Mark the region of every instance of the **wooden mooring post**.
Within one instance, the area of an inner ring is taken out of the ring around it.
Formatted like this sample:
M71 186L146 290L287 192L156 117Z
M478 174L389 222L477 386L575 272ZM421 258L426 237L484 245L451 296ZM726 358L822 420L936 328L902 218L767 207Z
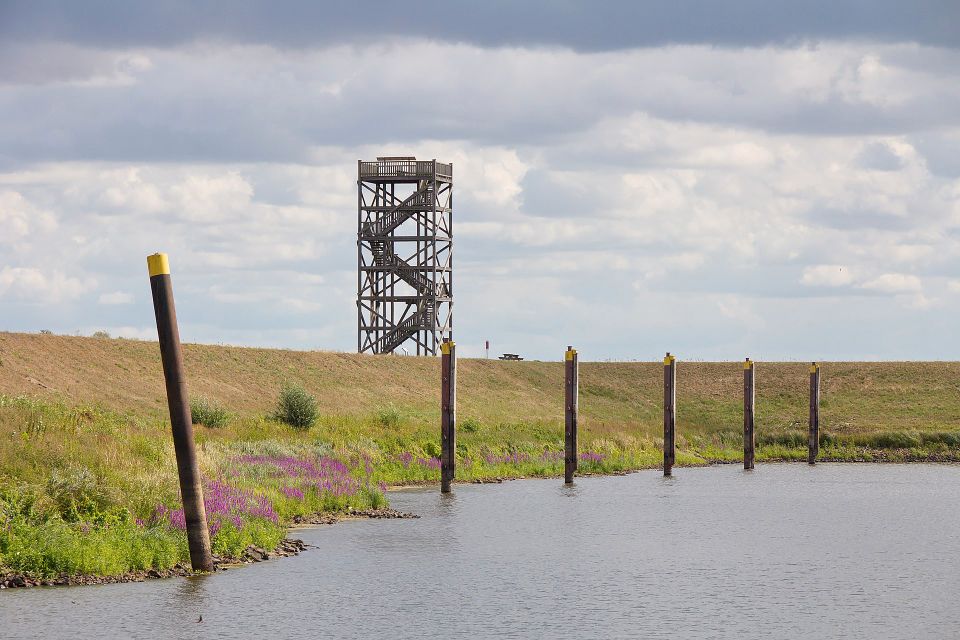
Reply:
M455 342L446 339L441 345L441 476L441 493L449 493L455 476L456 446L456 363Z
M664 362L664 416L663 473L665 477L672 475L672 468L675 462L676 416L676 358L667 352Z
M743 403L743 433L744 455L744 470L754 469L755 449L755 364L747 357L744 364L743 381L744 396Z
M147 258L169 409L175 454L192 568L197 571L213 571L213 561L205 511L201 478L195 448L194 436L171 280L168 257L161 252Z
M565 354L565 452L564 477L566 485L572 483L578 464L578 446L577 441L578 419L578 352L569 345Z
M818 363L814 362L810 367L809 418L808 451L808 464L815 465L819 452L820 401L820 367Z

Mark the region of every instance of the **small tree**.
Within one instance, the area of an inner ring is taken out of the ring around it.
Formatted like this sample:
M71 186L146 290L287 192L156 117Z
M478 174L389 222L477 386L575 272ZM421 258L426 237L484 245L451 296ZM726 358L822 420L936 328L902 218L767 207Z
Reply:
M318 414L316 399L301 386L287 384L281 389L275 418L297 429L309 429L317 419Z

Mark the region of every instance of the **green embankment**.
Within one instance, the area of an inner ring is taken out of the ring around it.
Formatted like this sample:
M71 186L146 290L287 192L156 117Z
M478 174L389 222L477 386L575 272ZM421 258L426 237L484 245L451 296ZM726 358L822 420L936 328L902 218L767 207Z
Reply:
M168 567L186 558L185 538L177 525L177 489L157 344L139 341L0 333L0 572L117 574L136 569ZM227 410L226 422L218 428L196 427L202 466L206 479L215 551L235 557L248 545L275 547L291 519L319 511L340 511L383 504L382 485L438 480L435 457L439 454L439 364L438 359L185 345L185 358L191 393ZM823 363L822 458L838 460L960 460L960 363ZM461 360L458 367L458 480L562 474L562 363ZM580 363L581 450L583 472L615 472L658 465L660 458L662 364L658 363ZM680 362L678 373L678 464L698 464L741 459L742 364ZM761 363L757 365L757 460L805 460L808 363ZM300 384L316 397L320 416L312 428L301 432L270 418L282 385Z

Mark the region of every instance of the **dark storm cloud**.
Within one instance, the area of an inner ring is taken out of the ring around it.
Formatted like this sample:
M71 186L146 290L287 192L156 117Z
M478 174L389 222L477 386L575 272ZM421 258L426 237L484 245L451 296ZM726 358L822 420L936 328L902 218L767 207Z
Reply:
M960 46L960 4L954 0L816 0L808 2L760 0L632 2L628 0L601 2L484 0L478 1L431 0L400 5L386 0L287 1L239 0L234 2L170 0L113 1L99 0L5 0L0 6L0 39L59 40L100 47L141 45L173 46L200 38L295 47L311 47L350 42L363 43L390 36L438 39L487 46L563 46L581 50L609 50L680 43L705 43L736 47L826 39L863 39L887 41L911 41L950 47Z

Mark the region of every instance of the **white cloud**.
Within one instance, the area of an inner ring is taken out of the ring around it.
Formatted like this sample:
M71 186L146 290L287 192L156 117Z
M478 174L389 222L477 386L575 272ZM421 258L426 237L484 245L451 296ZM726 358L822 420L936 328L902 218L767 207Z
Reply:
M104 187L99 196L98 203L120 213L155 214L169 209L170 205L161 192L157 185L144 180L139 167L126 167L122 168L103 171L98 177Z
M750 303L736 296L729 296L716 301L717 308L721 316L730 320L740 323L746 328L754 330L765 328L766 324L762 316L755 312Z
M853 275L849 267L842 265L817 265L804 268L800 282L804 285L809 286L843 287L852 284L854 280Z
M182 182L171 187L172 200L179 214L191 221L220 221L241 213L244 208L249 207L254 191L249 182L237 172L230 172L219 175L189 175Z
M110 335L119 338L123 338L139 340L157 341L157 331L155 326L135 327L133 326L123 325L121 326L109 326L105 328L96 328L88 327L85 333L90 334L96 331L105 331Z
M30 202L19 192L11 190L0 190L0 243L9 244L28 238L31 234L49 232L55 230L57 226L55 217L49 212L41 209Z
M931 298L925 295L921 291L914 294L901 296L897 296L898 300L906 307L912 309L924 311L940 306L940 300L936 298Z
M898 273L885 273L860 285L862 288L876 291L883 293L891 293L920 292L922 288L921 280L917 276Z
M107 305L126 305L134 303L134 297L132 294L125 292L118 291L114 292L101 294L98 300L100 304Z
M0 272L0 297L10 296L31 303L39 302L51 304L55 304L75 299L96 287L95 279L70 277L59 271L47 272L36 268L22 267L4 267Z

